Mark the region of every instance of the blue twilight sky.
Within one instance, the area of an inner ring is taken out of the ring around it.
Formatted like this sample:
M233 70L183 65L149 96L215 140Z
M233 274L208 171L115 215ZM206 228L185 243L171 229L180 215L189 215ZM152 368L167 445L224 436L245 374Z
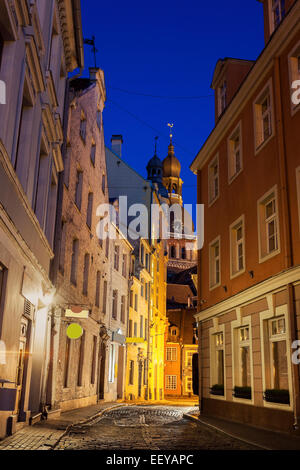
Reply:
M174 138L175 152L182 165L182 178L184 182L184 203L196 203L196 178L188 167L214 126L214 108L213 91L209 88L217 59L230 56L247 59L256 59L264 46L262 4L255 0L206 1L202 0L153 0L149 2L133 0L82 0L83 29L85 39L95 35L98 49L97 64L105 73L107 92L107 101L104 113L104 128L106 145L110 146L111 134L122 134L124 139L123 158L145 177L147 161L154 155L154 137L159 135L158 154L161 159L165 158L169 141L167 123L174 122ZM86 69L94 64L91 48L85 45L85 61ZM150 97L142 95L162 96L167 98Z

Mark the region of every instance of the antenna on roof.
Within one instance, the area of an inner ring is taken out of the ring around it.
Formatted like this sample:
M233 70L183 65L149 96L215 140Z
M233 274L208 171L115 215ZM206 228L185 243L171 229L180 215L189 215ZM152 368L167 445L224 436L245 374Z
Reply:
M96 42L95 44L96 39L94 35L93 34L92 39L84 39L84 44L92 46L92 51L94 55L95 68L97 68L97 59L96 55L98 51L98 49L96 47Z

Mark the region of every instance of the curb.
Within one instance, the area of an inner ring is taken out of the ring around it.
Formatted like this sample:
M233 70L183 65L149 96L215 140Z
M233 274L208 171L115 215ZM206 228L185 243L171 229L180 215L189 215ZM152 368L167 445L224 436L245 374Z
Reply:
M266 450L270 451L274 449L272 449L253 442L246 439L244 439L233 434L229 433L218 427L203 421L199 418L192 415L186 414L184 412L183 416L186 418L198 423L206 426L212 429L222 433L230 437L240 441L247 444L258 448L262 450Z
M122 407L130 406L131 405L123 404L118 404L101 410L91 417L81 421L75 422L67 426L67 427L60 437L57 440L51 447L49 450L55 450L55 449L62 439L64 437L70 432L73 427L88 423L99 417L100 417L108 411Z

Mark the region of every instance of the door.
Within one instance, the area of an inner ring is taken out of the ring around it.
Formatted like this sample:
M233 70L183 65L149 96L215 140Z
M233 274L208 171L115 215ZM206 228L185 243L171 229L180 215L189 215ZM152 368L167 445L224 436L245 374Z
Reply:
M124 366L124 348L123 346L119 346L118 353L118 366L117 385L117 398L119 399L123 398L123 386Z
M106 348L105 344L102 340L101 343L100 349L99 366L99 392L98 396L99 400L103 400L104 398L104 394L105 374L106 354Z
M21 329L20 333L18 359L16 377L16 386L17 390L16 399L16 405L15 412L18 416L19 420L22 420L22 416L24 404L24 389L26 384L25 377L27 368L28 354L27 348L28 344L28 335L29 331L28 324L28 319L22 316L21 325Z
M139 360L138 365L138 397L140 398L142 395L142 386L143 368L143 364L142 360Z

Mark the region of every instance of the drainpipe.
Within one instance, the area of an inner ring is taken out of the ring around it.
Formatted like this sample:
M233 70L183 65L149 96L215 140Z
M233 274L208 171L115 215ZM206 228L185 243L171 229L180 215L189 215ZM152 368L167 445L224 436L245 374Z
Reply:
M280 75L280 60L277 56L274 60L274 66L275 84L274 89L276 108L276 124L278 148L278 154L280 181L280 196L282 208L282 212L284 240L284 269L287 270L293 266L292 236L291 235L291 218L288 194L288 180L287 175L286 150L283 118L284 119L282 99L282 87ZM299 427L300 409L299 382L299 368L297 364L292 364L292 381L294 404L294 422L293 426L296 431ZM296 311L295 313L294 290L292 284L287 285L288 311L290 337L291 345L297 338Z

